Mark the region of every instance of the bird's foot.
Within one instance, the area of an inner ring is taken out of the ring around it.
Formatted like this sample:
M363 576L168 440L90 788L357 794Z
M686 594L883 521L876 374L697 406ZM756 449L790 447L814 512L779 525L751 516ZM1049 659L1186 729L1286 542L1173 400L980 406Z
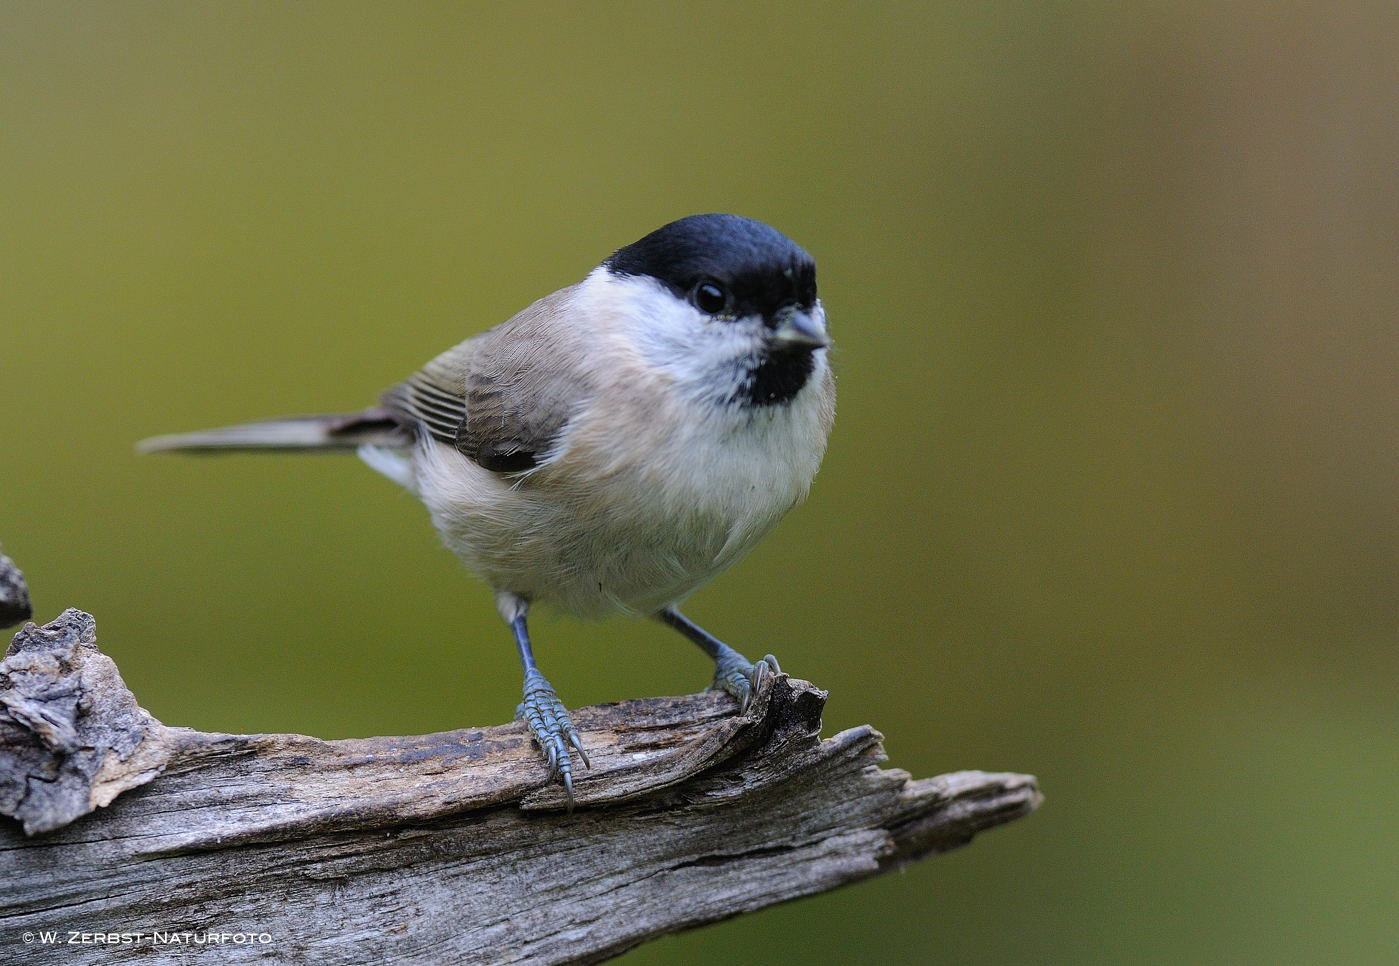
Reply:
M578 733L565 707L550 684L537 669L531 668L526 674L524 682L524 701L516 708L516 718L527 723L545 759L550 779L563 783L567 799L567 808L571 812L574 804L572 763L569 748L576 750L585 767L590 768L590 762L584 750Z
M736 651L726 647L718 657L711 690L723 690L735 697L740 704L740 713L746 713L754 696L771 674L780 673L780 667L776 658L770 654L753 664Z

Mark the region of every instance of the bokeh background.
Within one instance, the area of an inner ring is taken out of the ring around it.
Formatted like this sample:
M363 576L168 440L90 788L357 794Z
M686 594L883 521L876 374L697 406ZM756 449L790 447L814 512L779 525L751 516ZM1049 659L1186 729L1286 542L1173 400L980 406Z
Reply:
M517 659L485 593L438 544L419 505L349 457L137 458L130 444L146 435L282 414L357 408L440 350L578 277L609 252L677 215L727 209L772 222L814 252L839 347L840 409L831 448L810 500L747 560L692 600L692 615L751 654L774 650L789 670L829 688L828 731L869 721L884 731L893 763L920 776L969 767L1037 773L1048 799L1041 811L956 853L888 877L650 945L627 963L1389 963L1399 945L1398 798L1399 341L1396 331L1396 8L1388 3L1157 2L624 5L9 3L0 6L0 399L0 539L29 575L41 619L73 604L97 614L101 641L145 705L167 723L230 731L298 731L327 737L433 731L509 720L519 694ZM536 623L541 662L571 705L698 689L710 672L691 646L643 622Z

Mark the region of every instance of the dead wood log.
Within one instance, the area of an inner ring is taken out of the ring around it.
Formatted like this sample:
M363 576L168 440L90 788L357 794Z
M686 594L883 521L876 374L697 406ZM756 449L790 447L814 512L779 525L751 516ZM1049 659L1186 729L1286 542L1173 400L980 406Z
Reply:
M968 771L914 781L902 770L882 769L881 735L866 725L820 740L825 691L777 674L742 716L724 694L645 699L580 709L574 716L594 762L577 783L578 808L570 815L520 723L427 735L327 741L299 735L228 735L165 726L139 707L110 660L96 648L93 618L71 609L46 626L25 625L0 666L0 814L0 907L0 961L47 963L185 962L191 945L220 945L219 962L588 963L604 960L647 940L848 883L965 844L979 831L1029 813L1040 801L1033 777Z

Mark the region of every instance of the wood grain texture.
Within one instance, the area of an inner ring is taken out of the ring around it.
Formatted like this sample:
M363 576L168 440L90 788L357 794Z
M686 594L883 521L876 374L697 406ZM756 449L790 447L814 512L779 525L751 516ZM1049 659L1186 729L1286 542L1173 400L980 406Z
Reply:
M966 771L913 782L904 771L884 769L880 735L867 725L820 739L825 691L777 674L741 716L728 696L715 693L638 700L580 709L573 715L594 763L576 782L578 808L570 815L520 723L418 736L327 741L299 735L227 735L164 726L137 705L111 661L97 649L93 618L71 609L45 627L25 625L0 664L0 813L0 946L0 962L53 963L187 962L196 939L224 933L219 962L588 963L606 959L647 940L848 883L966 843L979 831L1029 813L1041 800L1031 776ZM131 942L69 944L71 933L142 934ZM161 943L154 931L189 939Z

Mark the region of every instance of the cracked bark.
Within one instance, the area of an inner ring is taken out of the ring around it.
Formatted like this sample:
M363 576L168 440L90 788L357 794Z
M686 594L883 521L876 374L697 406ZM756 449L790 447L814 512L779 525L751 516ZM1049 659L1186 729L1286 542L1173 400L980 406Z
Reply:
M418 736L327 741L299 735L227 735L164 726L138 706L110 659L97 650L93 618L71 609L44 628L28 625L17 634L0 669L0 813L0 947L0 961L22 955L26 963L184 962L194 937L229 934L217 956L226 962L585 963L601 961L654 938L849 883L967 843L977 832L1029 813L1040 801L1033 777L968 771L919 780L881 765L881 735L866 725L820 739L820 716L827 694L808 683L778 674L741 716L724 694L645 699L580 709L574 716L595 765L577 781L577 811L567 815L523 726L517 723ZM143 933L132 942L70 945L71 933ZM153 931L193 934L181 942L157 943Z

